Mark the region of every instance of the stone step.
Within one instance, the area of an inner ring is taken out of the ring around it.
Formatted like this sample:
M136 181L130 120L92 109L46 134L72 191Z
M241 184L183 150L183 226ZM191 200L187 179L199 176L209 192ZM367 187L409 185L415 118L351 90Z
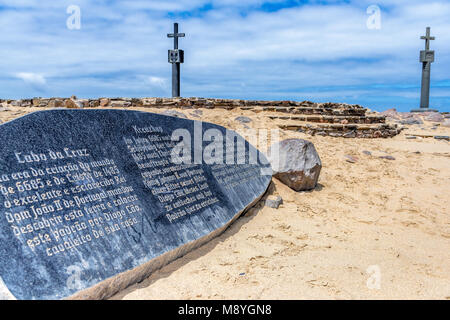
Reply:
M386 116L371 115L367 116L339 116L317 115L299 115L301 116L293 115L289 116L289 115L284 116L280 115L269 115L268 118L275 120L286 120L301 121L317 123L331 123L344 124L348 123L353 124L362 124L385 123Z
M364 116L367 110L358 108L333 108L311 107L290 107L268 106L256 108L240 108L242 109L258 111L265 111L274 112L295 114L312 115L334 115L339 116L337 115L348 116Z
M301 132L312 135L316 135L351 138L386 138L395 136L400 133L402 129L398 128L396 124L337 124L330 124L322 123L318 124L302 123L291 123L287 124L282 124L278 125L280 129Z

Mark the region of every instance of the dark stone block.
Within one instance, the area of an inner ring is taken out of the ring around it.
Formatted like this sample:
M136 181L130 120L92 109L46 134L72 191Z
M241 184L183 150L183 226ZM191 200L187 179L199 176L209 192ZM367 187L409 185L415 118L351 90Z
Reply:
M239 136L245 148L245 152L230 148L225 137L236 133L213 124L136 111L114 110L52 110L33 113L0 126L0 270L0 298L35 299L86 298L96 299L108 297L129 285L143 279L156 269L197 247L224 231L237 217L264 194L271 180L271 170L266 158ZM196 162L188 164L176 164L170 154L191 143L192 149L184 153L185 159L190 157ZM227 155L244 157L245 164L211 164L211 158L220 162ZM176 133L188 134L176 141L171 140L171 136L177 128ZM215 152L211 152L212 138L207 139L209 134L214 136ZM228 151L219 161L220 146ZM202 151L211 156L202 160ZM255 161L254 154L259 155L259 160Z

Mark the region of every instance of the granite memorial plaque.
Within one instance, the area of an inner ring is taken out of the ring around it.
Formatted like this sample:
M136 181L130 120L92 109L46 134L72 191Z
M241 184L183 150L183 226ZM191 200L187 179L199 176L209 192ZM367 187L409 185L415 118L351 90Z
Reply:
M267 159L239 135L220 126L208 123L143 112L122 110L64 110L37 111L0 126L0 285L0 299L99 299L106 298L134 283L142 280L155 270L223 232L237 217L264 194L271 180Z

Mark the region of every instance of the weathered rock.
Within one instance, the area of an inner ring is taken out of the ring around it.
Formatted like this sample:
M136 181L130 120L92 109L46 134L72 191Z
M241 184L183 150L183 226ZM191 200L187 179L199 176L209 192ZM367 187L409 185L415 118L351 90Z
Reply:
M280 208L279 207L283 202L283 200L281 196L276 196L272 195L268 197L265 202L265 206L276 209Z
M64 104L65 107L68 108L83 108L84 106L84 104L80 101L71 99L67 99Z
M22 100L15 100L11 102L11 105L14 106L18 107L22 106Z
M406 119L400 121L400 124L406 125L410 125L419 124L417 125L423 124L423 121L421 119L412 117L410 117Z
M383 136L383 133L379 130L376 131L372 134L373 138L379 138Z
M444 122L445 119L444 116L437 112L435 112L429 115L425 118L426 121L437 122Z
M320 158L314 146L311 142L301 139L287 139L272 145L269 151L270 159L274 173L273 176L291 188L296 191L310 190L316 187L322 166Z
M443 140L450 141L450 137L448 136L435 136L434 139L441 140Z
M354 163L358 162L359 159L357 157L350 155L345 155L345 157L344 157L346 161L350 163Z
M396 160L395 157L387 155L388 156L379 156L380 159L392 160Z
M345 138L354 138L356 137L356 133L355 131L351 131L346 133L342 136Z
M199 116L203 115L203 111L198 109L197 109L193 111L192 112L192 113L198 115Z
M250 123L252 120L248 117L243 116L239 116L235 118L235 120L241 123Z
M381 113L381 114L387 116L385 117L391 118L397 120L400 118L399 113L395 110L397 109L393 108L391 109L386 110L382 112Z
M115 100L117 101L112 101L110 102L110 106L113 107L125 108L130 107L132 103L129 101L119 100Z
M450 129L450 119L446 119L442 125L444 127L449 127Z
M369 151L365 150L361 152L366 155L370 156L373 154Z
M60 99L54 99L50 100L47 106L51 108L60 108L64 107L64 101Z
M101 99L100 100L100 107L106 107L110 102L111 101L107 98L103 98Z
M183 113L173 110L167 110L161 113L163 114L163 115L175 117L182 118L187 118Z

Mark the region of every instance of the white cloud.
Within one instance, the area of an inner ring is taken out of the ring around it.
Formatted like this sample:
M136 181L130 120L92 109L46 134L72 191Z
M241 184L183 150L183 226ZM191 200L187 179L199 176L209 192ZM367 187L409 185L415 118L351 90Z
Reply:
M149 83L153 86L160 87L158 88L166 89L167 85L166 84L166 80L162 78L153 76L150 76L148 79Z
M24 81L29 84L33 85L42 86L46 85L46 80L44 76L40 74L38 74L27 72L20 72L14 75L16 76L16 77Z
M0 10L1 48L8 48L8 53L2 56L3 77L0 74L0 97L23 97L29 94L29 86L20 86L3 75L11 74L27 83L42 86L46 84L45 76L53 81L46 92L53 96L65 96L73 94L80 96L132 96L169 95L171 67L167 62L167 51L173 44L165 35L172 31L172 24L176 19L180 24L180 32L185 32L187 37L180 40L180 47L185 50L185 63L182 67L182 94L188 96L207 96L280 99L289 98L302 99L304 94L328 100L338 100L350 95L355 96L364 104L368 95L382 95L382 91L369 88L374 85L406 84L419 87L421 67L417 57L424 44L420 38L429 24L436 39L431 46L436 50L436 61L432 67L432 81L449 81L450 49L450 2L443 0L426 3L418 0L401 0L353 1L324 5L324 1L312 1L308 4L272 12L265 12L253 9L265 2L281 2L277 0L229 0L213 1L212 10L173 18L168 18L168 12L190 11L208 4L209 0L147 1L68 0L56 1L0 0L0 6L19 7L20 10ZM66 29L66 7L71 4L79 5L82 11L82 29L74 31ZM372 3L381 7L381 30L369 30L366 26L367 16L366 9ZM450 87L439 88L439 96L450 96ZM395 97L395 90L391 90L393 99L407 99L400 93Z

